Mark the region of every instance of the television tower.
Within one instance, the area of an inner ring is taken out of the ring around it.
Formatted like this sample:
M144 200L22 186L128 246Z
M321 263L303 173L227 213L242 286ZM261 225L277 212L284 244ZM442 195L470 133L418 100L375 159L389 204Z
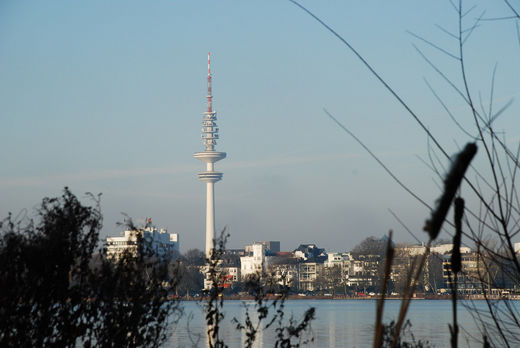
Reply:
M215 234L215 210L214 187L214 183L222 179L222 173L214 171L214 163L226 157L226 152L215 152L216 139L219 139L216 113L213 109L212 104L211 74L210 67L210 53L208 53L208 66L207 87L208 91L207 96L207 110L204 114L202 125L203 125L201 137L206 150L194 154L195 158L200 160L206 164L206 171L198 174L199 180L206 183L206 244L205 249L206 257L210 258L214 246Z

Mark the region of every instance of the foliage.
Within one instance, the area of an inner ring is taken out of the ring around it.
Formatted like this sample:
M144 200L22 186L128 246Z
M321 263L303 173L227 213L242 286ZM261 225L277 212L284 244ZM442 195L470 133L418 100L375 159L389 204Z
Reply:
M315 309L311 307L305 311L301 320L299 321L292 316L287 320L285 320L285 302L289 293L289 287L278 284L275 277L265 274L253 274L246 282L245 287L254 299L254 303L253 307L256 313L254 317L251 314L249 305L244 304L245 314L245 319L243 323L236 318L233 319L237 329L244 331L246 336L245 347L252 347L255 341L257 333L261 330L266 330L274 326L276 336L275 347L287 348L300 346L313 341L313 337L310 334L311 321L315 319ZM269 298L268 294L277 294L273 297Z
M386 246L387 242L383 239L378 239L375 237L371 236L366 238L359 244L353 248L352 253L359 255L375 255L379 256L384 257L386 250Z
M175 284L168 278L165 265L161 260L153 260L143 253L135 255L126 254L114 263L103 255L98 255L93 259L102 223L98 196L93 207L84 206L66 187L60 198L44 198L35 220L14 221L10 215L1 223L0 255L0 346L28 346L43 347L50 346L73 347L80 343L85 346L136 346L157 347L164 341L169 318L178 308L176 303L167 299L169 291Z
M205 265L206 258L205 257L204 252L198 249L190 249L183 255L182 259L185 264L193 266L201 266Z
M316 282L315 280L315 285L318 291L330 291L334 295L336 291L336 287L339 287L344 280L344 276L340 265L336 265L332 267L324 267L317 277Z
M225 245L229 236L223 229L220 238L216 241L215 246L211 251L209 258L206 259L204 287L204 293L206 297L204 304L205 316L207 327L208 344L210 348L222 348L227 347L221 335L220 331L222 322L224 318L223 307L224 303L223 298L224 287L221 286L222 278L224 274L220 266L223 255L225 252Z
M174 269L177 274L179 278L177 287L176 288L176 295L185 295L192 296L201 292L203 288L204 282L204 277L200 270L198 266L186 264L181 261L181 262L173 264Z
M403 326L403 327L397 341L393 342L395 335L396 327L396 323L393 321L386 325L383 325L384 328L383 333L383 339L381 347L384 348L427 348L431 347L428 341L424 341L422 340L416 341L412 331L411 330L412 324L408 319Z
M311 321L315 318L315 309L310 307L299 322L292 317L285 321L284 303L289 293L289 287L279 284L279 280L274 274L258 273L250 276L244 284L244 288L254 299L255 315L251 315L250 307L244 303L245 315L244 323L236 318L231 319L237 330L244 331L246 339L243 347L252 347L259 331L274 327L276 335L275 347L281 347L285 348L298 347L312 340L314 338L303 339L303 334L309 334ZM227 346L221 332L222 323L225 318L223 310L224 303L223 299L224 289L221 285L224 273L221 267L221 263L225 252L225 247L228 236L224 230L206 262L206 284L204 306L207 329L208 344L210 348L223 348Z

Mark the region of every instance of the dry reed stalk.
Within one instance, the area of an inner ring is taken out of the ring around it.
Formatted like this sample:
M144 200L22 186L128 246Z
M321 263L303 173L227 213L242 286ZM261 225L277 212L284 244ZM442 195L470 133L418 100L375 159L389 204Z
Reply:
M377 305L376 316L376 321L374 335L374 342L373 347L377 348L381 347L383 338L384 328L382 324L382 316L384 307L385 295L386 294L388 281L390 277L391 267L393 259L394 253L394 249L392 245L392 237L393 233L391 229L389 232L389 236L385 258L384 276L381 297L378 301Z
M431 240L435 240L440 232L442 225L444 222L449 209L469 165L477 151L477 147L475 143L467 143L463 150L458 153L444 181L444 191L437 203L437 207L432 213L431 217L426 223L424 230L428 232Z
M453 244L451 262L451 269L454 274L454 287L452 284L452 303L453 321L453 325L449 325L451 348L458 348L458 338L459 328L457 320L457 280L458 274L461 270L461 256L460 252L462 231L462 218L463 218L465 202L461 197L457 197L454 202L454 224L456 228L456 232L453 238Z
M417 257L414 258L409 272L407 277L406 288L405 286L404 296L402 300L399 316L395 329L392 347L396 347L399 340L399 336L405 320L407 311L412 298L423 268L431 246L432 240L430 239L427 244L425 252L419 258ZM419 262L416 261L419 259Z

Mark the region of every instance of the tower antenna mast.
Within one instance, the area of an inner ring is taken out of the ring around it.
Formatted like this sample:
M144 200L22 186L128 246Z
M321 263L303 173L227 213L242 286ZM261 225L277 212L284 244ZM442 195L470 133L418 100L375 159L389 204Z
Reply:
M210 52L208 52L208 67L207 86L207 108L208 106L207 112L212 112L212 88L211 84L212 80L210 66Z
M215 152L216 141L219 137L219 130L216 123L217 117L212 105L212 97L210 61L210 53L208 53L208 67L207 86L208 90L207 99L208 106L203 118L202 125L202 132L201 137L206 150L194 154L194 157L200 160L206 164L206 170L198 174L199 180L206 183L206 246L205 250L207 258L210 258L214 248L215 232L215 210L214 183L222 179L222 173L214 170L214 163L226 157L226 152Z

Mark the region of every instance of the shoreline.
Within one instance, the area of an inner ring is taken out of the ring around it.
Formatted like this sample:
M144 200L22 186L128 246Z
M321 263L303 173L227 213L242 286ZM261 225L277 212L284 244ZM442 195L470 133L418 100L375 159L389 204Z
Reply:
M380 296L374 295L376 296L334 296L312 295L307 295L303 296L299 295L289 295L285 300L358 300L362 301L371 300L379 300ZM456 297L460 300L486 300L486 299L495 301L498 300L507 300L516 301L520 300L520 295L510 295L506 297L496 295L492 296L476 295L462 295L460 294ZM418 294L411 299L413 300L451 300L451 295L428 295ZM232 296L223 296L223 301L250 301L254 300L254 296L244 296L234 295ZM183 301L203 301L207 299L204 297L177 297L176 300ZM389 296L384 298L387 300L403 300L403 297L399 296ZM267 300L271 300L280 299L280 296L271 295L266 297Z

